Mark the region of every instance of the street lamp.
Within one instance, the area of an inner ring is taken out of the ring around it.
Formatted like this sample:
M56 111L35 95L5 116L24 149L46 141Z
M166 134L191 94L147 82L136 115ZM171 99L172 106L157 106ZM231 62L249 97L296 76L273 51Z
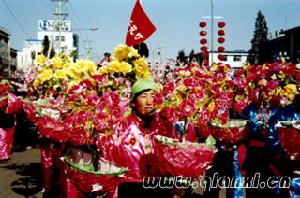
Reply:
M89 45L92 43L92 40L91 40L87 38L88 39L83 40L84 44L85 42L86 57L88 59L89 59L90 53L92 49L93 48ZM89 28L76 28L71 30L75 31L77 30L82 31L80 30L89 31L96 31L99 29L96 27L91 27Z
M81 30L85 30L96 31L99 29L96 27L93 27L89 28L76 28L71 30L73 31L76 30L74 31Z

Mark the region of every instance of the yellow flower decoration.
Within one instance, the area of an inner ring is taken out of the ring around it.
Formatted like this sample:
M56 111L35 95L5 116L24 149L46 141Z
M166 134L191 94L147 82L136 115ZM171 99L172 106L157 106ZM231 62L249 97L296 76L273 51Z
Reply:
M142 77L142 78L147 79L151 79L151 73L149 72L145 72Z
M130 48L126 45L121 45L121 44L117 46L114 50L114 57L117 61L121 61L120 62L125 60L128 59L128 55L130 52Z
M215 103L214 102L210 102L208 106L208 109L211 113L213 111L215 107Z
M119 64L118 66L118 68L119 66L118 71L124 74L129 73L132 71L132 66L129 64L125 62L123 62Z
M109 69L108 66L102 66L98 69L98 73L101 75L103 75L109 73Z
M40 79L35 79L33 83L33 85L36 89L38 87L40 83L39 80Z
M77 79L80 77L80 76L78 72L76 72L76 68L73 66L72 68L72 66L68 68L66 73L68 77L69 76L70 78Z
M54 68L58 69L62 68L64 63L63 63L62 59L58 56L56 56L51 59L52 65Z
M46 81L51 79L52 77L52 70L50 69L44 69L39 75L38 77L41 82L42 83Z
M58 70L56 70L53 75L54 78L66 80L67 78L66 71L62 69Z
M128 57L131 58L136 58L140 57L139 52L138 54L138 50L135 49L131 47L130 46L129 51Z
M44 65L47 60L47 57L42 54L40 54L39 56L38 54L37 60L37 64L42 65Z
M295 84L289 84L284 87L284 88L287 92L292 93L297 93L297 88Z
M120 65L119 67L120 63L120 62L115 60L111 62L110 63L108 66L108 67L109 72L113 72L111 73L116 72L118 73L119 71L118 72Z

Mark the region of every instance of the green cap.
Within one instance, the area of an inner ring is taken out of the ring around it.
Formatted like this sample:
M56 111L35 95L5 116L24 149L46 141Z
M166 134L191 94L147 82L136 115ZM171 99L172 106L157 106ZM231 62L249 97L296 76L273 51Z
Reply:
M131 89L131 100L139 93L143 91L151 89L150 90L158 91L159 89L159 87L157 83L152 79L147 79L139 78L133 85Z

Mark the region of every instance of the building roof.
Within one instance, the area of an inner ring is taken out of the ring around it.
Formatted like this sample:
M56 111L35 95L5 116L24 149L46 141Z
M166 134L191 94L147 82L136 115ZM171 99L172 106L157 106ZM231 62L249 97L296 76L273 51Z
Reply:
M4 28L0 26L0 35L2 36L6 36L6 37L10 36L10 35L8 31L9 30L7 30Z
M242 50L231 50L233 51L228 50L227 51L221 52L217 51L213 51L213 53L217 53L228 54L248 54L248 51ZM208 51L208 53L211 53L211 51Z
M286 30L282 31L282 33L288 33L294 31L292 32L299 31L300 31L300 26L299 26Z

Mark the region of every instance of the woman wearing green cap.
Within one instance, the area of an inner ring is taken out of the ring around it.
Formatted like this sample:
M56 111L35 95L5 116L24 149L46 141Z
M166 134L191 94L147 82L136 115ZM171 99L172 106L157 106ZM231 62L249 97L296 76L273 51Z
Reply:
M155 159L154 150L151 139L155 135L162 135L174 138L177 137L173 124L162 118L156 111L156 107L154 102L154 98L158 90L159 92L159 86L151 79L138 79L132 87L131 96L132 113L128 116L129 128L122 134L123 138L122 145L122 152L126 153L126 160L129 171L128 175L132 178L140 178L135 182L129 182L120 184L118 194L119 198L128 197L177 197L171 189L156 187L158 188L144 188L141 179L151 176L159 176L158 165Z

